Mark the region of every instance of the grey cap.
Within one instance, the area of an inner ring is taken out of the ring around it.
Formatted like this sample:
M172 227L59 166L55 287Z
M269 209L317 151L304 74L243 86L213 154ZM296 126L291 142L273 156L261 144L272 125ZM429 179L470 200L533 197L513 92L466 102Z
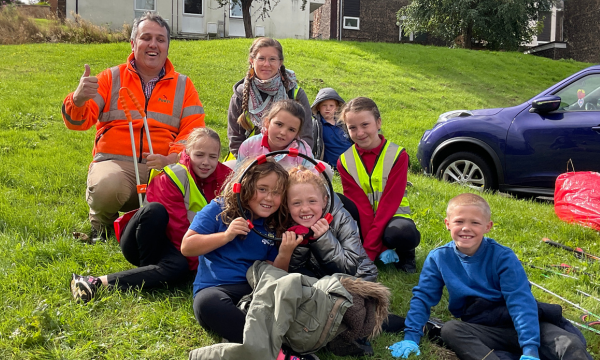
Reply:
M317 112L317 106L322 102L326 100L337 100L340 105L345 103L345 102L338 94L333 88L322 88L324 89L320 89L312 105L311 106L312 111L315 115Z

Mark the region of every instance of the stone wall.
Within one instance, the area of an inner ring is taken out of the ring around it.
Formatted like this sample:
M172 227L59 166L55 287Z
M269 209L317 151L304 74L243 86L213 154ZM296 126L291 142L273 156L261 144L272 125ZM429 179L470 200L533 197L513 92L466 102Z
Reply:
M567 57L579 61L596 63L600 63L600 0L574 0L564 2L564 38L567 43Z
M50 6L42 5L17 5L19 12L29 17L38 18L46 18L52 14Z

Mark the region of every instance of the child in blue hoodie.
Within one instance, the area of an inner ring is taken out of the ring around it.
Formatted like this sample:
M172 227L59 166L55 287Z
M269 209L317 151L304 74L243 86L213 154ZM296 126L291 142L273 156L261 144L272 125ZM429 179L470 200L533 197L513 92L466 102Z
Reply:
M447 208L447 216L444 221L453 241L431 251L425 261L418 285L414 288L409 311L407 315L404 341L398 342L390 347L393 356L406 358L412 353L420 355L418 344L423 334L423 327L429 318L431 307L439 303L445 285L449 295L449 309L452 315L464 321L449 321L442 328L442 338L461 360L474 359L498 360L495 351L504 351L521 354L520 360L551 359L588 359L585 346L577 336L551 323L538 319L538 305L532 294L525 271L513 251L484 236L492 227L490 207L483 198L475 194L465 193L451 199ZM482 320L480 309L498 308L500 306L507 309L509 320L499 327L496 319L490 316ZM470 321L477 316L478 322Z
M345 103L344 101L333 88L324 88L319 90L315 100L311 107L313 114L313 133L314 145L312 149L316 158L325 161L335 170L338 158L343 153L353 144L343 127L343 124L338 122L337 116L341 106Z

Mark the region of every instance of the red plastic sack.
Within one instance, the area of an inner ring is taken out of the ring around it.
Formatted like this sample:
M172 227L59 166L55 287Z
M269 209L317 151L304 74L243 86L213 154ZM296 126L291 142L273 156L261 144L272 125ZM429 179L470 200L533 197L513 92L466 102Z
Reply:
M554 203L555 212L560 219L567 222L580 224L594 229L600 231L600 173L594 172L567 172L558 176L555 186Z
M115 236L116 236L118 242L120 243L120 238L122 233L127 225L131 219L139 209L140 208L133 210L126 213L115 220L114 223Z

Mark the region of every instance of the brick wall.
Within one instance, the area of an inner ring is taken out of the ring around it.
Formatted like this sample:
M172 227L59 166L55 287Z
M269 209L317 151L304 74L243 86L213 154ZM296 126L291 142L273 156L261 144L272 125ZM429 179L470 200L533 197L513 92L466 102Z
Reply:
M331 0L326 0L324 5L317 9L313 14L314 18L312 28L312 38L321 39L330 39L331 35L331 9L332 7ZM337 33L334 28L334 38Z
M568 45L567 49L568 57L580 61L596 63L600 63L600 0L571 0L564 2L564 38Z
M57 0L57 10L56 12L58 17L62 19L65 19L66 15L66 0Z
M538 56L549 58L555 60L561 59L568 58L567 53L568 55L568 49L560 48L552 48L533 53L533 55Z
M347 5L355 5L360 4L360 30L342 29L342 39L347 40L385 42L399 42L399 28L396 24L396 13L402 7L407 5L410 0L325 0L325 4L318 9L313 14L312 33L312 38L321 39L337 39L339 28L337 21L338 13L338 7L341 1ZM445 42L427 35L428 34L421 34L413 39L413 43L417 43L440 46L446 46ZM401 42L410 42L409 37L405 36Z
M347 40L387 42L399 42L399 28L396 24L396 12L402 7L408 4L409 0L369 0L360 2L360 30L356 30L342 29L342 39Z

